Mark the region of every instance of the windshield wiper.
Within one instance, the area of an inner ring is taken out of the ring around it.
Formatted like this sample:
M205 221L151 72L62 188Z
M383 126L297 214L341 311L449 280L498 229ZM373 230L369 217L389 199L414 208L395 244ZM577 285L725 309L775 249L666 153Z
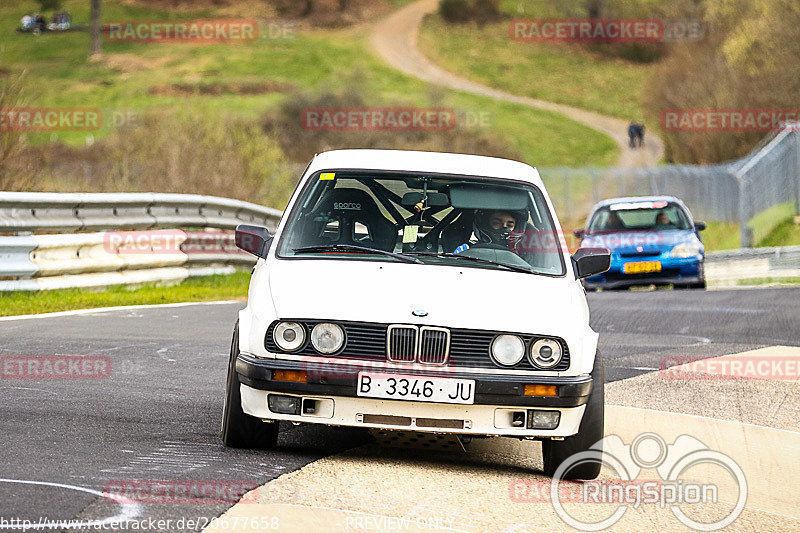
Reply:
M424 262L416 258L406 255L383 250L353 245L343 244L332 244L330 245L322 245L303 247L295 249L292 252L299 253L332 252L354 252L378 254L393 257L404 262L409 263L424 264Z
M409 252L408 255L421 256L454 258L461 259L487 264L504 267L510 270L525 273L536 273L531 269L520 266L508 264L491 260L458 254L441 252L437 253L433 252Z

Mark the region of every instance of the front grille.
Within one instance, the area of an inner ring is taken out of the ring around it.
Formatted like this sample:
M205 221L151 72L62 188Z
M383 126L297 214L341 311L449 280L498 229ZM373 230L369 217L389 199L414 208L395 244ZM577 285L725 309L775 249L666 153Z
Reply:
M463 419L444 419L422 418L416 418L415 425L422 428L437 428L460 429L464 429L465 425Z
M422 327L420 331L419 363L442 365L446 363L449 351L450 337L450 333L448 329L442 328Z
M504 368L494 363L490 356L491 343L498 334L513 334L521 336L529 349L533 338L552 338L561 344L563 352L562 360L550 371L565 371L570 365L570 354L566 342L558 338L511 332L465 329L450 329L449 334L449 350L445 356L447 366L457 368L476 368L491 369ZM335 322L345 330L345 347L340 352L326 356L333 358L337 357L365 361L383 361L387 360L388 334L388 324L339 321L332 319L288 319L284 320L301 323L306 329L307 344L293 353L298 355L321 356L310 343L310 332L314 325L321 322ZM420 362L426 364L441 364L434 354L441 353L420 346ZM265 338L265 348L272 353L282 353L274 343L272 332L279 321L275 321L269 326ZM526 357L514 368L524 370L535 370ZM424 342L431 346L437 338L436 333L424 334ZM427 326L419 329L434 332L439 329ZM417 326L404 326L413 331Z
M410 426L413 420L409 417L388 415L372 414L363 414L361 421L365 424L373 424L399 426Z
M418 344L418 328L413 326L390 325L387 330L388 339L387 350L387 360L395 362L415 362Z

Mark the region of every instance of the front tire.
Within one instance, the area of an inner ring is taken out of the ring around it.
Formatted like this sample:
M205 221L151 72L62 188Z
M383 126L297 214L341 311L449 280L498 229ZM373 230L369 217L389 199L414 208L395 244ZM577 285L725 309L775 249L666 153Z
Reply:
M705 279L704 279L700 281L689 285L689 288L694 289L706 289L707 287L707 283Z
M276 446L279 428L277 422L266 423L243 412L241 403L240 384L239 377L235 367L238 352L239 340L238 321L233 334L226 388L226 396L223 411L221 437L225 446L235 448L262 449L269 449Z
M580 425L578 433L561 441L556 441L549 439L542 441L542 448L545 474L552 477L561 464L575 454L586 451L604 437L604 369L601 355L597 351L592 378L592 387ZM591 460L577 464L570 468L562 475L562 479L595 479L599 474L603 463L599 460ZM602 448L592 448L602 453Z

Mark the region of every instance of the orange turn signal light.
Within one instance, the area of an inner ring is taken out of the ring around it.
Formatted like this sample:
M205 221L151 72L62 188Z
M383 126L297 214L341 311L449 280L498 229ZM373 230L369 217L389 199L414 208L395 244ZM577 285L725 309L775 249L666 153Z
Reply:
M273 381L298 382L307 383L307 375L305 371L287 370L276 370L273 374Z
M524 388L524 395L529 396L558 397L557 385L526 384Z

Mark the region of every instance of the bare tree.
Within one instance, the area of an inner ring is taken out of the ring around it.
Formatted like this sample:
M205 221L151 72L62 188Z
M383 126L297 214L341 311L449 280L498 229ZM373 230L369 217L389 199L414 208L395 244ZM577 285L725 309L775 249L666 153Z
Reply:
M603 4L603 0L586 0L586 6L587 14L588 18L593 19L601 18Z
M101 0L91 0L91 16L90 39L90 50L89 57L95 57L102 54L101 19Z
M6 128L0 128L0 190L24 190L30 179L29 175L22 173L13 160L21 153L24 143L20 129L12 125ZM0 109L12 112L26 104L23 87L24 72L17 74L9 74L0 78Z
M40 7L40 11L47 11L56 10L61 8L61 0L37 0Z

